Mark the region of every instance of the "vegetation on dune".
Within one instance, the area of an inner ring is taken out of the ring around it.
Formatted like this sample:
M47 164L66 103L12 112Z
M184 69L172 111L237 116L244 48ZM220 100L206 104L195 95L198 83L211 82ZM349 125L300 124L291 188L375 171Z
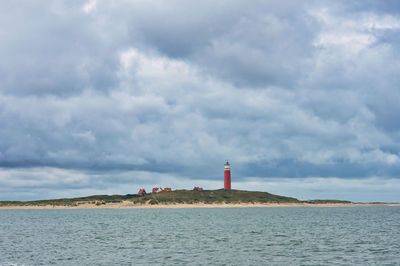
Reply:
M317 204L334 204L336 203L341 204L345 204L352 203L351 201L341 200L320 200L318 199L313 201Z
M136 194L118 195L97 195L85 197L73 198L52 199L48 200L26 201L0 201L0 206L68 206L72 207L81 205L82 204L93 204L99 206L111 203L119 203L126 200L130 201L134 204L149 204L153 205L160 204L176 204L183 203L190 204L203 203L207 204L220 203L231 203L235 204L244 203L301 203L300 201L294 198L276 195L265 192L261 192L237 190L226 191L221 189L219 190L206 190L200 191L186 190L164 191L159 193L149 194L142 196ZM314 203L320 204L339 203L351 203L350 201L330 200L314 200Z
M202 203L210 204L215 203L299 203L298 199L276 195L265 192L259 192L236 190L225 191L221 189L219 190L205 190L201 191L185 190L177 190L169 192L162 192L134 198L130 199L134 204L143 204L147 203L152 204L168 204L185 203L189 204Z
M74 198L51 199L49 200L25 201L0 201L0 206L50 206L48 205L55 206L77 206L81 204L90 204L103 205L109 203L117 203L137 197L141 196L134 194L128 194L126 195L96 195L84 197Z

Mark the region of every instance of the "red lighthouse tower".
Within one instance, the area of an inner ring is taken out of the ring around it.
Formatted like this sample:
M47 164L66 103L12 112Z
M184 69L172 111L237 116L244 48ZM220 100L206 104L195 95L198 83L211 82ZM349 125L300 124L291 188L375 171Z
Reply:
M224 190L231 190L231 178L230 165L228 161L227 160L224 166Z

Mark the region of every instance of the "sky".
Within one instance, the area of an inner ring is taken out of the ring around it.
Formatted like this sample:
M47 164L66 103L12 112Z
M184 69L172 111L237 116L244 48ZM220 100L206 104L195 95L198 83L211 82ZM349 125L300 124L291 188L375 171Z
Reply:
M167 186L176 189L191 189L194 185L208 189L223 188L223 163L228 159L232 169L232 188L262 191L304 199L340 199L360 202L375 201L400 202L400 2L395 0L313 1L185 1L181 0L161 1L128 0L114 1L21 1L3 0L0 6L0 200L28 200L83 196L98 194L133 194L143 187L149 190L154 186Z

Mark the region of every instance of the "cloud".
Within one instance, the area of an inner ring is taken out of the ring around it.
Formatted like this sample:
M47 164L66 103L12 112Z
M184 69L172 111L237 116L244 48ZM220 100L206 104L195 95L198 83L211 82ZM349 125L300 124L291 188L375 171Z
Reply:
M3 24L1 35L0 54L3 59L0 65L0 84L2 92L15 95L39 95L50 94L66 96L78 93L85 89L94 87L98 90L105 90L114 85L117 64L114 45L104 41L97 31L97 24L88 17L83 15L77 6L64 2L56 2L45 1L39 4L31 4L27 3L23 6L18 6L11 2L2 2Z
M214 187L220 178L223 160L230 159L238 186L245 188L247 178L256 176L261 185L263 179L277 178L297 180L311 178L338 178L342 180L397 180L400 166L400 124L396 119L400 111L398 103L399 44L400 16L381 3L372 1L365 8L355 9L356 3L302 2L214 2L188 3L175 0L166 5L161 2L131 1L111 2L81 1L77 2L44 2L18 7L9 2L1 3L6 15L2 19L3 25L12 25L14 30L2 26L0 35L4 41L0 45L0 164L3 172L14 171L3 184L10 195L25 183L46 189L59 179L67 181L55 187L54 196L71 191L114 191L122 181L133 185L132 180L109 178L139 172L150 181L137 180L138 184L153 184L157 183L191 184L197 180ZM12 180L20 182L16 187Z
M141 187L149 191L152 187L161 186L171 186L175 189L189 189L200 185L206 189L221 189L221 180L198 179L192 179L174 174L154 173L143 171L110 172L106 174L99 172L70 170L47 167L39 167L28 169L0 169L0 200L34 200L46 198L74 197L103 194L129 194L136 193ZM297 178L280 178L250 177L240 180L234 180L232 184L233 188L257 191L267 191L271 193L304 199L340 199L361 202L370 202L377 198L381 201L392 202L398 201L398 191L400 187L400 180L396 178L386 178L381 176L362 179L357 178L345 179L335 177L323 178L319 177Z
M348 200L356 202L370 202L374 199L378 199L385 202L398 202L397 192L400 187L400 183L399 179L395 179L378 177L371 177L364 179L355 178L349 179L344 179L333 177L328 178L312 177L307 178L298 178L292 179L273 178L269 179L259 178L249 178L242 182L234 184L248 190L255 190L268 191L275 194L286 195L301 199L339 199Z
M89 0L87 3L86 2L82 8L83 11L87 13L89 13L95 10L96 9L97 1L95 0Z

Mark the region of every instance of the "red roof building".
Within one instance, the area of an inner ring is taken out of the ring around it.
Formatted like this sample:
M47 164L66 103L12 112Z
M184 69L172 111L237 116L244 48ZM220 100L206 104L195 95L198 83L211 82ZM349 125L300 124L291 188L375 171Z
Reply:
M139 190L138 195L139 195L143 196L147 194L145 190L145 188L144 190L143 188Z

